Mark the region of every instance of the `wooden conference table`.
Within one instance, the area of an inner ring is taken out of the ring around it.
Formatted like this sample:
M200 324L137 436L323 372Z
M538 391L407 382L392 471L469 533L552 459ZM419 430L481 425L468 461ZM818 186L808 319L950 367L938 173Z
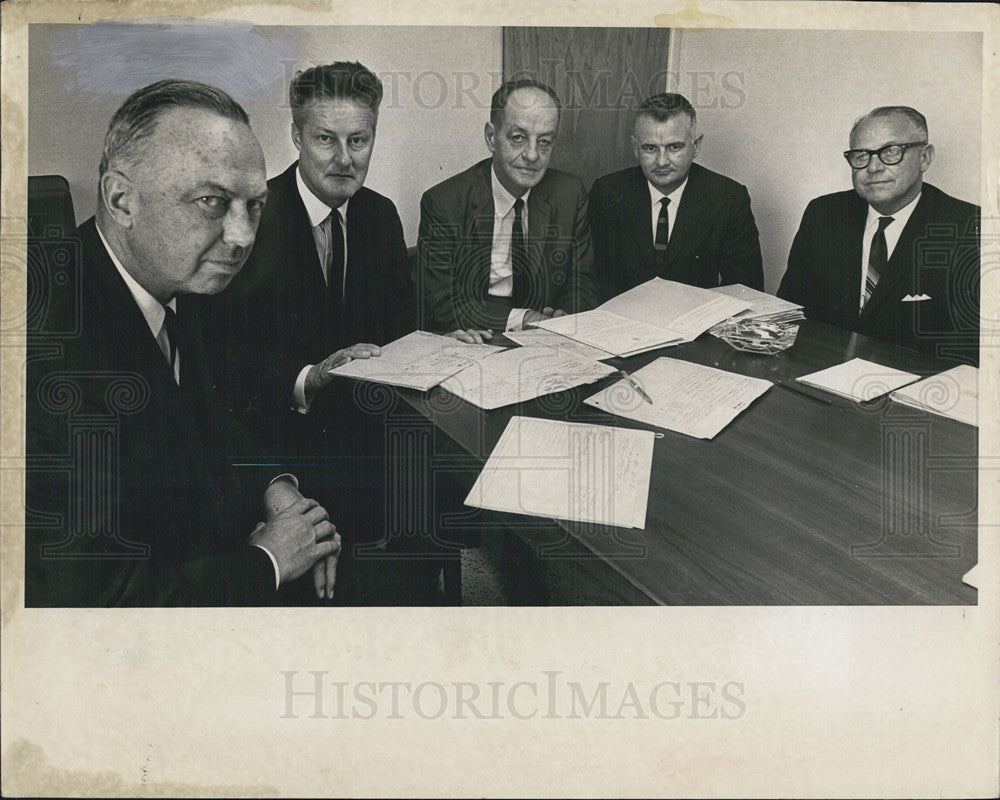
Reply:
M649 603L674 605L841 604L977 604L977 592L960 579L977 562L977 428L903 406L885 398L861 405L830 395L830 404L775 385L712 440L702 440L667 431L655 443L645 530L636 530L477 511L484 539L506 528L528 542L555 583L571 587L553 602ZM776 384L857 357L927 376L948 367L934 358L809 320L801 324L796 344L774 357L741 353L707 333L694 342L607 363L632 371L664 355L772 381ZM514 414L629 427L643 426L584 405L581 401L617 379L612 376L602 382L486 413L438 388L424 394L405 390L399 395L435 429L430 455L439 467L455 471L469 487ZM572 584L578 580L592 588L574 595Z

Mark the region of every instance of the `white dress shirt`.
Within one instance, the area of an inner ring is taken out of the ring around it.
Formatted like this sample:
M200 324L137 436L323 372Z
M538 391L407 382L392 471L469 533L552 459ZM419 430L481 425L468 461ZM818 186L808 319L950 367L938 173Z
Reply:
M333 210L314 194L305 183L301 175L301 166L296 171L296 181L298 190L308 215L321 266L326 265L325 234L320 226ZM309 370L315 365L307 364L299 373L293 388L294 409L303 414L308 413L311 404L305 396L305 383ZM346 219L349 202L349 198L338 209L341 216L341 231L344 247L344 263L342 292L346 285L347 265L347 246ZM325 283L329 284L329 276L324 272L323 277Z
M513 293L513 277L511 251L511 239L515 215L514 206L517 198L510 194L500 182L492 166L490 170L494 210L494 220L491 253L491 262L488 295L509 298ZM509 314L506 330L521 330L527 309L513 308ZM528 220L528 198L532 190L528 189L523 196L524 203L521 216L522 230L527 242Z
M663 197L670 197L670 202L667 207L668 223L668 241L673 229L679 205L688 180L686 176L684 180L672 193L665 195L647 180L647 185L649 189L652 214L652 241L655 242L656 230Z
M861 265L861 276L858 299L859 308L863 301L871 244L878 227L879 218L883 216L891 216L894 220L883 229L887 247L887 261L892 255L902 231L920 199L920 193L906 206L894 213L889 215L882 214L869 205L864 235Z

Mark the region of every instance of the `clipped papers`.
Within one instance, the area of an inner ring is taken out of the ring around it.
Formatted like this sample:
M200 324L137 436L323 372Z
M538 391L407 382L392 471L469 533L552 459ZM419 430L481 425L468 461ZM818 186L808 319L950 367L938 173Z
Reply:
M515 416L510 421L466 499L466 505L498 511L640 529L645 527L654 438L653 432Z
M870 401L894 390L918 380L919 376L862 359L856 358L842 364L797 378L798 381L812 387L824 390L845 398L859 402Z
M978 426L978 369L968 365L961 365L892 392L890 398L899 403L953 419L974 426Z
M651 397L654 403L648 404L624 379L584 401L587 404L616 415L697 438L712 439L757 398L773 386L771 382L667 357L661 357L631 375Z
M381 348L381 355L368 359L356 359L331 370L332 374L425 391L481 359L504 348L498 346L467 344L449 337L420 331L415 331Z
M533 399L537 397L596 381L616 371L612 367L589 359L579 358L564 350L546 347L528 346L510 349L483 359L444 381L440 386L478 407L488 410Z
M750 303L708 290L658 278L653 279L619 295L591 311L549 319L536 323L537 327L546 329L618 356L629 356L668 345L691 341L716 324L748 308Z

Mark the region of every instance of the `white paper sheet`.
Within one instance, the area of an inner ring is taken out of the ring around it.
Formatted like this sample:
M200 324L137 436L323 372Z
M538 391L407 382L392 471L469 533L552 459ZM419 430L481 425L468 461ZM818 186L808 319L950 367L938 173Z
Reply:
M466 505L507 512L641 529L645 527L654 438L652 432L516 416L511 419L466 500Z
M332 370L332 374L425 391L440 383L445 379L485 357L503 349L498 346L466 344L450 337L419 331L415 331L381 348L381 355L368 359L356 359Z
M875 399L887 393L918 380L919 376L862 359L856 358L846 362L796 379L800 382L858 402L863 402Z
M950 418L974 426L978 426L978 369L969 365L961 365L892 392L889 398L903 404Z
M605 350L590 346L548 330L537 328L531 328L520 331L503 333L506 338L522 346L544 346L556 348L580 358L599 361L612 358L613 354Z
M441 384L442 388L481 408L489 410L525 401L583 384L591 383L617 371L612 367L590 359L579 358L564 350L546 347L530 346L515 348L492 355L450 377Z
M772 386L771 382L662 356L631 375L654 401L648 404L624 379L584 401L588 404L617 415L698 438L711 439L729 424L735 417Z
M740 300L749 304L749 308L737 314L738 318L766 316L799 310L803 310L803 306L792 303L765 292L753 289L742 284L734 284L718 287L713 287L710 291Z

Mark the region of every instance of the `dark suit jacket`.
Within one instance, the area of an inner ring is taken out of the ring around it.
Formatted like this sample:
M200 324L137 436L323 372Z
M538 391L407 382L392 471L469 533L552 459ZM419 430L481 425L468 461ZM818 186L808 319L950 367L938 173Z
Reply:
M502 332L508 315L488 299L494 213L491 179L491 160L487 159L429 189L422 197L418 244L418 264L413 275L423 300L423 324L427 329L446 332L459 328L489 328ZM531 308L539 311L548 306L573 313L594 308L597 299L586 194L578 177L550 168L530 193L527 204L528 227L525 242L532 273Z
M301 455L301 447L321 444L316 440L350 404L349 383L335 384L319 395L307 419L293 410L293 386L303 366L320 362L335 351L363 341L383 346L416 328L414 287L410 281L402 224L391 200L363 186L349 201L346 222L348 252L344 317L332 320L325 301L326 287L309 220L296 183L297 162L268 182L269 194L252 252L245 266L221 295L206 299L213 322L213 373L218 376L220 393L245 420L255 434L265 437L277 456Z
M252 605L274 597L274 570L264 551L246 545L246 538L263 514L261 504L265 483L254 471L245 484L228 464L246 458L250 447L211 392L199 321L181 296L177 312L186 322L180 348L182 376L178 386L141 312L101 242L92 218L76 231L73 291L50 296L44 323L29 331L26 410L27 449L26 606L149 606ZM54 338L47 330L73 333Z
M705 288L738 283L760 290L764 288L761 250L748 192L743 185L694 163L691 167L668 243L666 272L659 274L655 261L653 243L653 219L647 180L640 167L635 166L598 178L591 189L589 210L595 250L595 266L604 298L610 298L656 276Z
M787 266L777 296L805 306L805 316L941 357L978 364L979 318L979 207L952 197L924 182L921 197L898 240L886 268L864 310L859 314L863 236L869 205L853 190L822 196L809 202L791 248ZM928 295L931 299L917 302L903 301L904 296Z

